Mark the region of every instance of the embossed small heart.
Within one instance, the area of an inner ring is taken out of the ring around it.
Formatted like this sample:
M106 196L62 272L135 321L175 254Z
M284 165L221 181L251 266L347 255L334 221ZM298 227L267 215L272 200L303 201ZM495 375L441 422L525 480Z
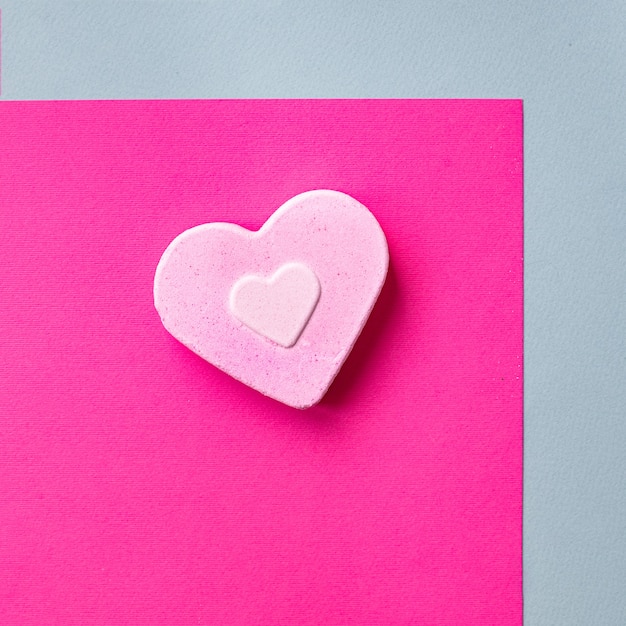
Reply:
M287 263L277 270L275 274L267 280L256 276L245 276L236 283L231 292L230 299L230 308L235 316L250 328L265 337L286 348L293 346L304 329L317 303L320 293L320 285L313 271L301 263Z

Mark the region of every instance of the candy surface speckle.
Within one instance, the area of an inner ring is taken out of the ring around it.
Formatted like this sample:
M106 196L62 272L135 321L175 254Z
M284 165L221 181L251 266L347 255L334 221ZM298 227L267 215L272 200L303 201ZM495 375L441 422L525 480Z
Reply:
M383 231L368 209L350 196L336 191L318 190L298 195L281 206L258 231L250 231L234 224L212 223L191 228L175 238L163 254L156 271L154 289L155 305L167 330L182 343L215 366L266 395L296 408L308 408L321 399L344 362L362 329L381 290L388 269L388 249Z

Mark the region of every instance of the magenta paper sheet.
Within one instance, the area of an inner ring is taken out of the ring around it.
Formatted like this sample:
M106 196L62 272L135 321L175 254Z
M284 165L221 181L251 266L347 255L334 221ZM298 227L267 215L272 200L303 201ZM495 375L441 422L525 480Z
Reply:
M522 621L521 513L522 509L523 199L522 102L513 100L201 100L189 101L0 102L0 562L0 623L6 626L77 625L360 625L520 625ZM390 272L373 314L329 392L318 406L301 412L264 397L201 360L166 332L154 308L152 291L155 268L168 243L185 229L211 221L233 222L255 230L287 199L310 189L332 189L349 194L372 210L389 242Z

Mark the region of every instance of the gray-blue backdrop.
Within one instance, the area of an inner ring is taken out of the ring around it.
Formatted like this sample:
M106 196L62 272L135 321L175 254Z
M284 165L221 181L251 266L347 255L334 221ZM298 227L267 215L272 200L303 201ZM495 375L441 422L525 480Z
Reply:
M291 97L520 97L525 99L526 244L525 549L525 619L527 625L626 625L626 203L626 5L623 0L579 1L318 0L306 2L271 0L184 2L36 2L4 0L2 8L2 99Z

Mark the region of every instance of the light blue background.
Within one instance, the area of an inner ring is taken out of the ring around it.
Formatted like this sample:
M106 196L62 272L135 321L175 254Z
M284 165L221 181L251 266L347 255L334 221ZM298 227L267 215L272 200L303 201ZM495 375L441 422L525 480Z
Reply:
M2 99L85 99L261 97L521 97L525 100L526 205L525 615L526 625L626 625L626 122L626 6L623 0L521 2L320 0L303 3L272 0L186 2L36 2L5 0L2 5Z

